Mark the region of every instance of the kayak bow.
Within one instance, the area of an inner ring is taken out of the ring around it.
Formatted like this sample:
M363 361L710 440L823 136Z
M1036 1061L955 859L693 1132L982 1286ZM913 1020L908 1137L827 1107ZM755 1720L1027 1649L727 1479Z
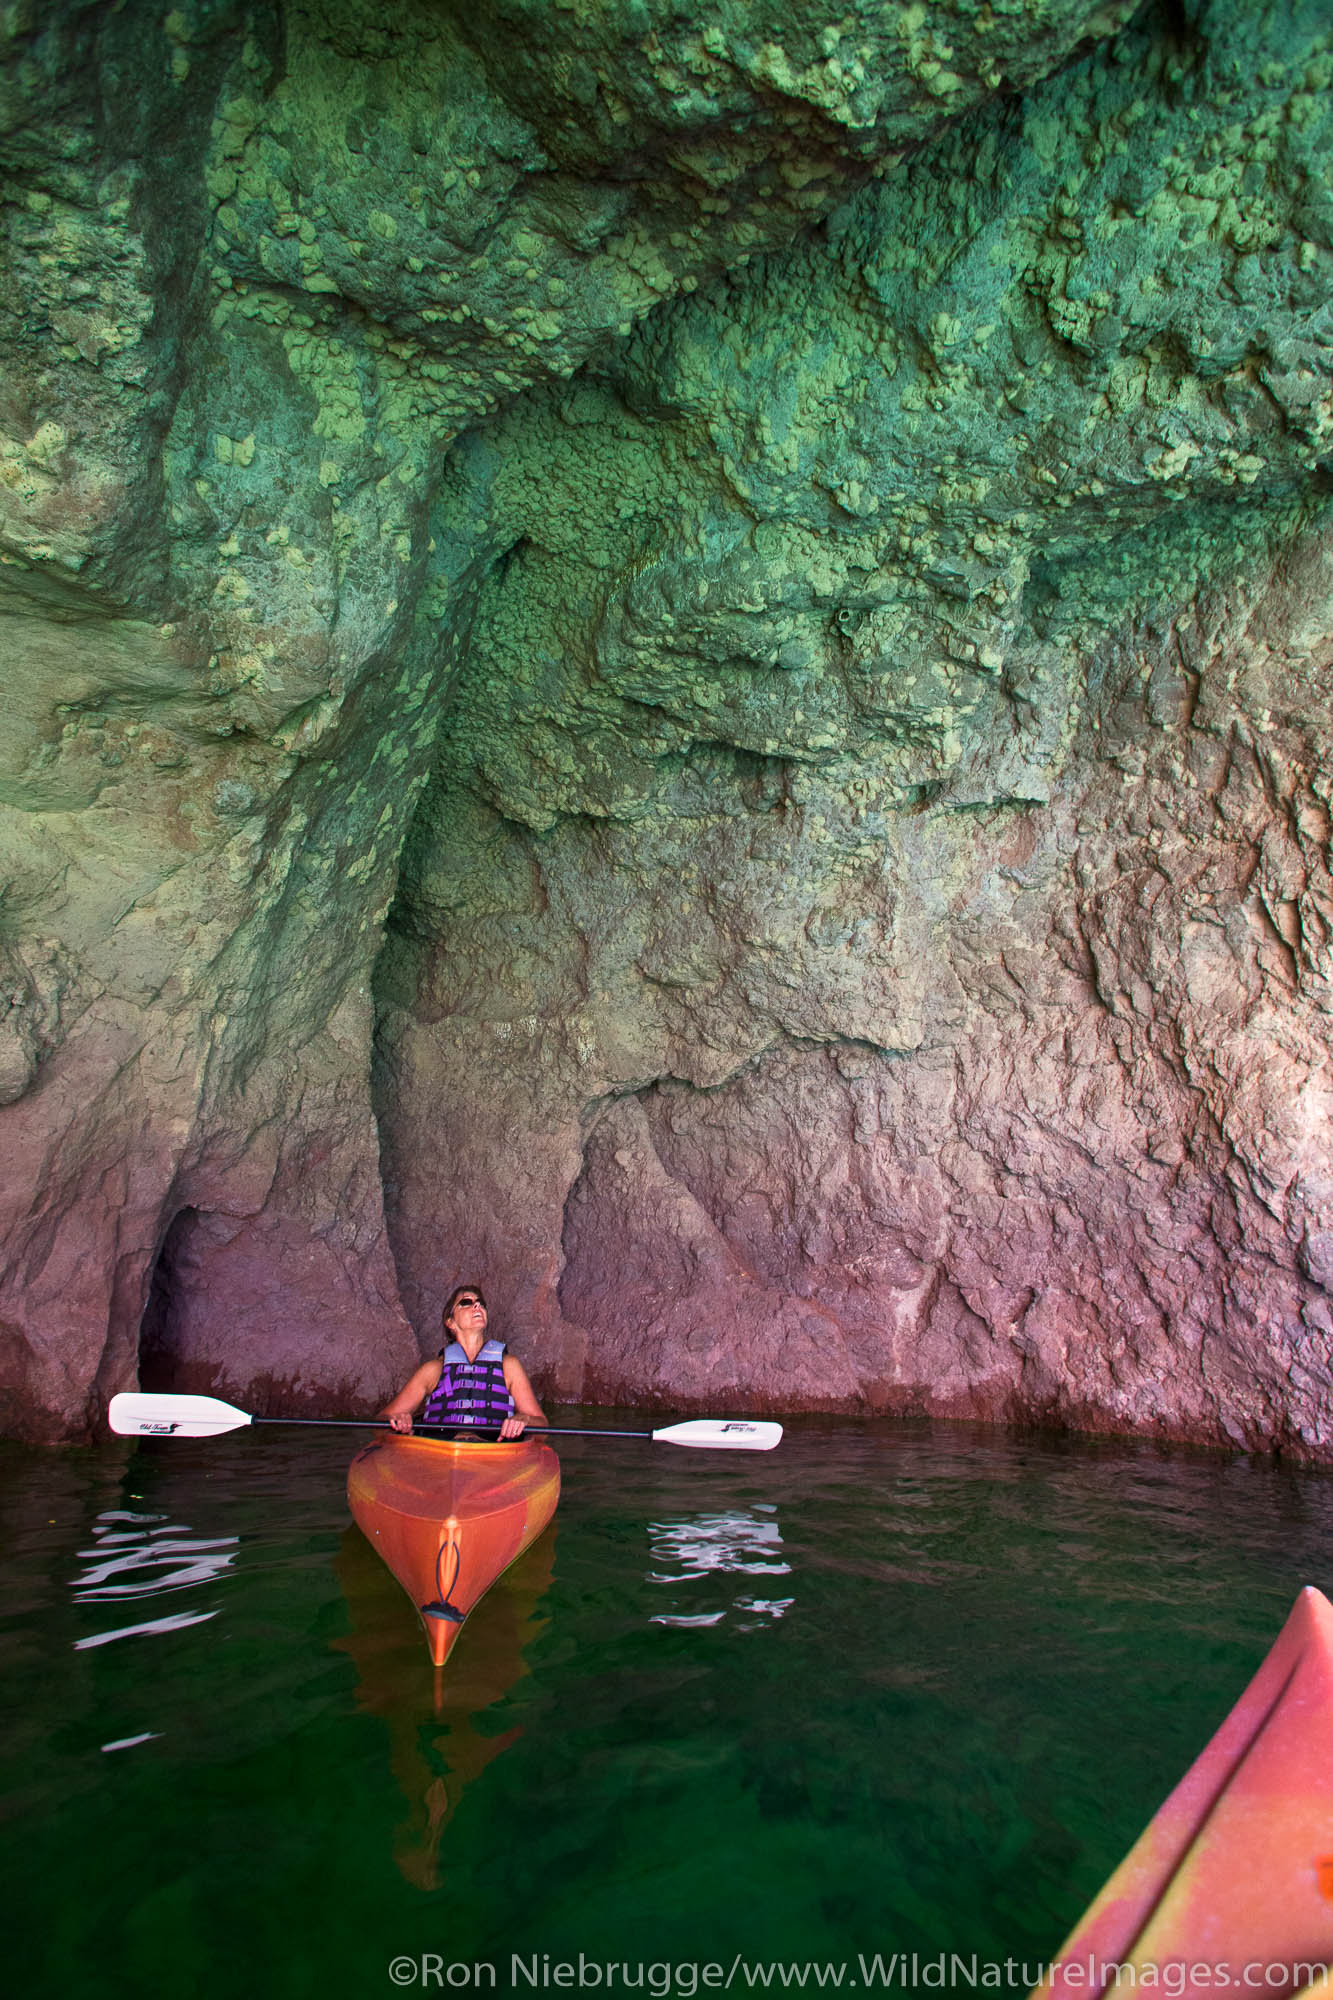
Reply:
M1318 1590L1304 1588L1281 1633L1238 1703L1099 1894L1059 1954L1034 2000L1092 2000L1130 1980L1123 1968L1134 1966L1133 1986L1163 1984L1175 2000L1197 1993L1216 2000L1218 1987L1257 1989L1272 2000L1317 1983L1317 1969L1333 1961L1333 1607ZM1172 1968L1169 1987L1160 1975Z
M560 1492L560 1461L548 1446L535 1440L501 1444L392 1435L377 1439L354 1458L348 1476L348 1500L356 1522L418 1608L434 1664L445 1662L467 1615L496 1578L535 1540L554 1514Z

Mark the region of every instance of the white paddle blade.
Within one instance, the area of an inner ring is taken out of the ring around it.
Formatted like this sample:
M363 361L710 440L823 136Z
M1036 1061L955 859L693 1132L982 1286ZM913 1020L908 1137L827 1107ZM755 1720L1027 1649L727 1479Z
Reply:
M784 1428L777 1422L718 1418L691 1420L653 1431L653 1440L689 1447L759 1451L773 1450L781 1440Z
M114 1396L109 1404L108 1417L112 1432L124 1436L165 1437L206 1437L218 1435L253 1422L250 1415L220 1400L205 1396L159 1394L144 1392L124 1392Z

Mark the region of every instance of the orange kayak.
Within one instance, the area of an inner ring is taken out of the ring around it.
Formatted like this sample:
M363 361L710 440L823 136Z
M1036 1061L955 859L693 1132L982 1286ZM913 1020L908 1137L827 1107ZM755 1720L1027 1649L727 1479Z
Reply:
M1319 1591L1304 1589L1277 1640L1237 1705L1116 1870L1058 1955L1037 1995L1054 2000L1094 2000L1105 1992L1156 1984L1176 1999L1228 1990L1280 2000L1313 1984L1333 1958L1333 1607Z
M417 1606L435 1665L444 1664L469 1612L499 1575L535 1540L554 1514L560 1491L559 1460L549 1446L529 1439L512 1443L462 1442L395 1435L378 1439L355 1457L348 1474L348 1502L357 1524Z

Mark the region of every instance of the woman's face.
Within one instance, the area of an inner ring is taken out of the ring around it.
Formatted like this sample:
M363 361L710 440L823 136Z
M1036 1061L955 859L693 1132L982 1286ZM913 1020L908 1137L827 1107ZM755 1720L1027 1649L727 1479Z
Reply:
M484 1331L487 1321L487 1310L475 1291L465 1290L455 1302L446 1324L457 1332L471 1333Z

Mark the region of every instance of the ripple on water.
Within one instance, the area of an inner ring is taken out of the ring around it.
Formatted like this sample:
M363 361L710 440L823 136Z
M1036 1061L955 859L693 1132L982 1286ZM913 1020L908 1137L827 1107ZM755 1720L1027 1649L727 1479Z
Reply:
M764 1578L790 1577L792 1565L783 1559L781 1532L774 1503L751 1508L701 1513L647 1525L653 1566L644 1575L650 1584L669 1587L672 1608L651 1613L653 1624L684 1629L718 1626L731 1617L741 1630L750 1629L755 1621L778 1618L793 1607L794 1597L763 1597L726 1583L729 1577Z
M240 1545L237 1534L198 1538L185 1526L166 1521L164 1517L125 1510L105 1510L91 1526L94 1546L77 1552L90 1566L71 1581L76 1605L123 1605L132 1600L161 1599L217 1581L235 1560ZM127 1638L160 1635L203 1623L217 1616L217 1609L185 1609L100 1629L74 1640L75 1651L90 1650ZM160 1732L146 1732L102 1748L123 1748L150 1739Z

